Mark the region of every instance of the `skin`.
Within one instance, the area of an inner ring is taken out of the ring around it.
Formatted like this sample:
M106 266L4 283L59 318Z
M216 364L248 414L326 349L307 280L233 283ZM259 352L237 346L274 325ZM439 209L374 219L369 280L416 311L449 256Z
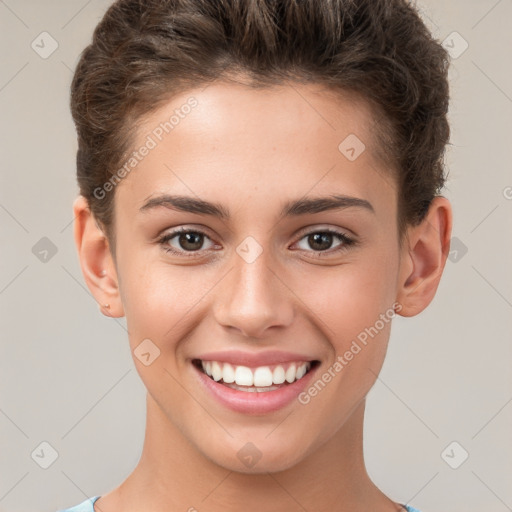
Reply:
M448 199L436 196L423 223L409 227L403 248L399 246L397 226L397 189L391 174L374 155L373 118L365 103L349 96L334 97L315 85L286 85L258 91L239 84L219 82L202 89L186 91L140 122L136 147L140 147L149 133L192 95L199 103L137 166L115 189L115 257L82 196L74 202L75 238L84 277L91 292L105 314L114 317L126 316L131 352L147 337L160 349L160 355L147 367L133 356L135 366L148 392L146 436L140 462L124 483L95 502L96 512L193 510L224 511L395 511L404 509L381 492L370 479L364 465L362 437L365 399L383 365L390 333L390 322L306 405L295 400L281 411L257 416L228 411L197 386L191 359L207 352L234 348L246 351L277 349L307 354L321 362L318 375L328 370L359 335L397 302L401 316L413 316L425 309L434 297L448 254L453 217ZM359 197L372 203L374 212L355 207L279 219L283 201L336 194ZM144 201L161 193L181 194L219 203L232 214L230 221L161 207L141 212ZM196 242L195 254L178 236L166 245L193 257L168 254L157 238L179 226L202 230L207 236ZM334 235L323 252L306 235L331 227L359 241L348 247ZM350 134L355 134L367 147L355 161L349 161L337 147ZM263 252L249 264L235 250L248 235L255 239ZM236 454L248 442L254 443L262 457L253 467L245 467Z

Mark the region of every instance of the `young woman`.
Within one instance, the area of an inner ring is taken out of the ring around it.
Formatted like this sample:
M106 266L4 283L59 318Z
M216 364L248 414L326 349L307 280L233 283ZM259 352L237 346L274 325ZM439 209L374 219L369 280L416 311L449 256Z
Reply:
M67 510L75 512L263 511L412 512L414 507L391 500L370 479L365 468L362 439L365 399L382 368L394 315L415 316L433 300L447 258L452 224L451 204L440 193L444 183L443 153L448 140L448 55L426 28L415 8L403 0L118 0L105 14L80 60L73 80L71 105L79 140L77 159L80 194L74 204L76 244L85 281L105 315L126 318L133 361L147 390L147 424L142 456L132 474L116 489Z

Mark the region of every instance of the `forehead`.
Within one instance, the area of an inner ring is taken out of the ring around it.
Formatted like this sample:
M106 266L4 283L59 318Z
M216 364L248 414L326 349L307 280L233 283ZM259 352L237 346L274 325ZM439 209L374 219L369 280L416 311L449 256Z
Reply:
M142 143L146 134L153 133L159 141L171 133L184 132L183 127L178 131L179 125L187 124L191 125L187 131L189 135L215 135L220 139L222 135L241 136L250 133L259 136L255 144L260 145L269 140L275 140L275 130L281 130L286 134L293 132L295 141L316 133L328 142L350 133L358 137L375 159L378 154L373 132L376 122L374 114L368 102L358 95L349 91L335 91L316 84L288 84L279 86L252 88L241 84L226 82L216 82L205 87L190 90L176 95L158 110L140 119L137 135L137 143ZM312 137L312 143L318 143L318 137ZM191 120L187 123L182 123L186 118ZM163 126L167 121L171 126Z
M372 130L375 120L372 110L366 102L354 94L333 92L317 85L294 84L255 89L239 84L219 82L202 88L192 89L175 96L159 109L139 121L134 150L151 146L120 186L120 192L139 205L153 193L168 192L170 187L177 193L219 196L228 187L243 202L243 192L257 194L263 199L270 192L285 190L292 196L302 196L313 188L325 192L342 185L344 193L356 195L369 194L376 181L382 181L393 188L389 177L376 156L376 141Z

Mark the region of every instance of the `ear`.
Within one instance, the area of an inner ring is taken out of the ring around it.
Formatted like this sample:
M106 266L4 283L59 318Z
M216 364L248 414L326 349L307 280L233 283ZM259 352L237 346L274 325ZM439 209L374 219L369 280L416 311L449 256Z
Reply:
M98 304L102 313L107 316L114 317L123 317L124 313L120 297L116 267L111 253L108 241L104 233L100 228L90 210L87 200L80 194L73 203L74 220L74 236L83 275L86 283L94 298ZM106 303L110 307L105 307Z
M437 290L449 252L452 226L452 212L450 202L442 196L436 196L432 202L425 218L420 224L409 228L402 249L398 287L397 302L402 306L397 312L404 317L415 316L425 309L433 299Z

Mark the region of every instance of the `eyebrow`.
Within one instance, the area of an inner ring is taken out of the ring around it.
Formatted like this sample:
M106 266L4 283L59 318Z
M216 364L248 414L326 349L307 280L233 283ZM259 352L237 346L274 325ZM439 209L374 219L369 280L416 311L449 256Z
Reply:
M364 199L343 195L332 195L332 196L313 198L302 198L298 200L288 201L284 204L280 214L280 218L291 216L296 216L320 213L325 211L350 208L360 208L365 209L375 214L375 211L371 203ZM162 194L158 196L151 198L139 209L142 213L160 207L186 212L213 216L225 220L229 220L231 216L228 210L218 203L206 201L188 196Z

